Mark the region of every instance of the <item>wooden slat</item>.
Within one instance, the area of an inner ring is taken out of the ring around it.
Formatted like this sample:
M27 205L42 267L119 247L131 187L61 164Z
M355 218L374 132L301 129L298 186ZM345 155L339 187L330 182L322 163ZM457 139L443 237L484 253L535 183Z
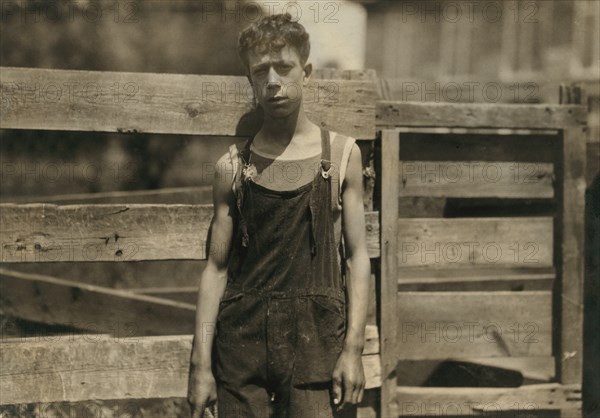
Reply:
M141 204L68 205L62 206L43 204L0 204L1 261L18 263L27 262L94 261L125 261L187 259L201 260L206 258L208 248L206 240L213 212L212 205L163 205ZM370 257L379 257L379 233L378 212L366 213L367 245ZM209 251L219 251L217 247Z
M73 335L5 341L0 346L0 357L2 364L0 371L0 404L72 401L111 399L146 399L153 398L186 397L192 335L130 338L120 338L98 334L82 336ZM363 365L367 372L367 388L379 386L379 355L363 355Z
M372 212L365 212L365 219L366 237L368 254L370 258L376 258L380 256L380 229L379 212L376 211Z
M583 302L585 242L585 189L586 155L585 134L584 129L566 129L563 134L562 171L561 191L562 203L560 220L562 224L560 231L561 270L560 297L557 302L560 310L560 382L567 384L581 384L583 371Z
M397 406L395 401L397 346L396 348L397 312L397 290L396 279L398 275L398 234L399 228L397 220L398 216L398 192L399 186L397 178L400 150L400 142L399 133L394 130L383 130L381 136L381 179L380 183L381 209L381 259L380 296L379 304L380 314L380 341L382 381L380 411L382 417L398 417Z
M72 205L62 206L38 204L20 205L5 204L0 206L0 225L2 236L2 262L102 261L126 261L172 259L205 259L205 242L213 211L210 205L143 205L139 204L123 205Z
M433 382L443 379L451 380L457 377L456 371L464 371L473 376L473 380L478 378L486 381L478 384L481 388L487 385L491 379L499 386L510 385L499 378L500 372L518 373L522 379L521 384L543 383L552 382L556 375L554 357L549 356L545 357L501 357L434 360L404 360L398 362L398 386L425 386L429 387L436 386ZM456 379L455 382L460 381L463 386L472 386ZM440 369L444 376L438 376Z
M405 126L494 128L512 128L549 129L582 126L586 119L586 108L578 105L496 104L432 103L378 101L376 108L376 123L378 127Z
M55 413L71 418L122 418L129 417L162 418L187 417L191 416L190 409L187 398L130 399L124 400L95 400L76 402L58 402L27 404L19 404L2 407L5 417L27 417L54 418L59 417ZM358 405L356 418L377 418L376 410L378 399L378 389L369 389L364 392L363 401ZM206 410L203 418L213 418L212 411ZM219 416L217 411L214 417Z
M247 77L113 72L81 71L2 67L0 78L1 93L3 97L0 128L124 132L136 132L207 135L246 136L253 135L262 122L259 115L252 112L252 92ZM310 119L320 126L358 138L375 138L374 113L376 93L373 80L314 80L303 90L305 108ZM289 97L297 93L290 88Z
M479 357L548 356L552 355L552 295L551 291L507 292L398 292L398 307L396 317L397 335L396 348L397 358L402 360L417 359L437 359Z
M54 195L38 196L20 196L10 197L0 196L0 203L48 203L64 205L71 204L129 204L133 203L142 204L208 204L212 202L212 186L202 186L200 187L188 187L168 188L152 190L121 191Z
M52 325L68 325L86 331L113 334L122 337L128 333L132 336L188 334L194 332L196 304L177 302L164 297L164 290L176 290L172 288L160 289L148 289L144 292L110 289L99 286L87 285L46 275L26 273L0 268L0 313L22 319ZM367 325L365 335L364 355L379 354L379 339L377 327L373 325ZM197 289L185 289L194 291L197 296Z
M40 323L66 325L89 332L106 333L123 336L166 335L190 334L194 332L195 316L195 305L124 291L83 284L45 275L21 273L0 268L0 310L2 314Z
M465 198L476 197L507 198L552 198L554 194L553 185L553 164L476 161L403 161L400 165L400 196L420 196Z
M74 401L93 399L136 399L170 397L185 397L192 339L190 335L116 339L110 336L82 336L57 337L50 341L30 341L26 339L16 343L2 343L1 348L2 369L0 375L1 403L6 404L32 402Z
M535 290L552 290L556 274L553 268L490 268L486 269L469 267L459 269L403 269L398 279L398 291L497 291L501 290L512 291Z
M158 260L127 263L107 262L68 262L46 263L0 263L0 267L24 273L30 273L48 275L83 284L87 284L116 289L127 290L132 288L185 287L196 286L199 277L206 265L206 260ZM195 297L192 302L192 305L196 303Z
M450 218L444 219L430 218L402 219L398 220L398 264L403 268L421 267L426 268L453 268L469 266L488 267L551 267L553 262L553 220L549 217L519 217L517 218Z
M499 414L503 412L538 413L549 410L565 410L570 409L574 413L581 408L581 385L563 385L556 383L529 385L516 388L427 388L403 386L398 387L397 391L400 414L404 416L421 416L425 415L448 416L467 416L487 414Z
M555 163L556 155L560 148L560 141L559 130L491 129L486 130L469 128L423 128L408 127L398 129L409 131L404 134L404 144L400 160L407 161L441 161L460 162L467 161L476 162L497 163L508 162L517 164L518 168L519 178L525 177L529 180L528 175L540 172L542 167ZM491 167L486 174L492 178L494 174ZM531 163L540 165L532 170Z

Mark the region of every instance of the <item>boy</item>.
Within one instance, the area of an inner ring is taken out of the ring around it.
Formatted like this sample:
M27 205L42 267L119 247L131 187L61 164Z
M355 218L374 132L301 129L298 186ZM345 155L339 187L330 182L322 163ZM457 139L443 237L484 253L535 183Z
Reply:
M309 121L304 112L301 88L307 84L313 67L307 63L310 46L305 28L285 14L265 17L242 32L239 41L239 53L246 66L257 103L263 108L264 120L261 130L240 149L234 145L218 162L213 186L214 214L211 229L211 253L199 283L198 304L188 395L193 418L201 417L205 408L218 401L219 418L331 417L339 411L356 410L350 406L361 402L365 381L361 358L367 312L370 266L366 246L362 191L362 168L360 151L353 139L325 131ZM217 336L203 331L214 326ZM343 234L344 248L339 244Z

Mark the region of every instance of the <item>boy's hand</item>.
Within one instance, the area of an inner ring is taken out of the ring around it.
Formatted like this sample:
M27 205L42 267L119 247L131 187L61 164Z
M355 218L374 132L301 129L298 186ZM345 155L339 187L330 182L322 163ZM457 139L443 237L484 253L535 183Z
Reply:
M344 350L339 357L333 372L333 402L339 409L343 408L346 404L357 404L361 402L363 397L365 383L365 379L362 361L362 356L360 352L353 352Z
M188 391L188 401L190 405L191 415L192 418L209 418L204 416L204 412L207 407L210 408L215 404L217 399L216 388L216 383L213 375L211 371L198 370L192 365L189 376Z

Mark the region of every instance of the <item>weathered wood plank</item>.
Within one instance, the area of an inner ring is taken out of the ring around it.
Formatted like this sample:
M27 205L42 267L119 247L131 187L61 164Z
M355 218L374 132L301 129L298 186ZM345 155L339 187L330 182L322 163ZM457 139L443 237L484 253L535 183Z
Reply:
M577 105L499 104L445 103L430 103L387 101L378 101L376 107L376 123L378 127L391 127L402 126L492 128L559 129L569 127L575 127L584 125L587 117L585 107Z
M0 344L0 357L2 364L0 372L1 405L20 403L78 401L93 399L146 399L153 398L186 397L192 335L130 338L120 338L98 334L82 336L67 336L14 340ZM363 366L369 370L367 384L368 389L379 385L378 371L379 355L363 355Z
M557 153L560 148L560 141L559 130L554 130L550 133L546 130L531 130L489 129L485 130L469 128L425 128L405 127L398 130L409 132L404 133L404 144L400 158L403 161L431 161L503 163L515 163L515 171L510 174L518 174L517 179L524 178L541 171L541 167L546 167L555 163ZM488 168L488 177L493 178L493 168ZM539 164L533 171L530 164Z
M68 262L46 263L0 263L1 268L27 273L41 274L51 276L83 284L89 284L108 288L126 290L134 288L187 287L196 286L199 278L206 265L206 260L160 260L158 261L145 261L128 263L104 262ZM192 302L192 305L196 303L195 297Z
M96 400L76 402L60 402L36 403L5 405L0 408L6 418L11 417L18 417L55 418L60 413L63 417L76 418L93 418L133 417L156 418L191 417L191 412L186 398L156 398L151 399L103 400ZM378 389L369 389L364 392L363 401L358 405L356 418L377 418L376 410L378 399ZM218 412L214 415L207 409L203 418L213 418L218 416Z
M553 164L539 163L495 162L485 161L402 161L400 164L399 179L401 186L399 192L400 196L452 197L460 198L481 197L502 198L544 198L549 199L554 196L553 183Z
M249 136L256 132L262 122L259 115L252 108L253 93L247 78L238 76L220 76L60 70L2 67L0 78L2 101L0 127L4 129L34 129L121 132L143 132L177 134ZM374 112L376 96L374 80L313 80L303 91L306 111L310 119L320 126L358 138L375 138ZM288 97L298 97L297 86L289 86Z
M380 239L381 257L380 298L379 302L380 318L379 326L380 332L381 367L382 379L380 413L382 417L394 417L398 416L397 406L395 401L397 346L396 332L398 319L397 312L397 288L396 279L398 275L398 235L399 231L398 222L398 191L399 187L397 176L399 164L400 146L399 133L395 130L383 130L381 134L381 177L380 184L381 208L381 235Z
M505 412L535 413L550 410L581 410L581 385L563 385L556 383L545 384L529 385L516 388L428 388L404 386L400 386L397 390L399 409L402 416L419 416L435 414L437 416L466 416L479 415L487 413L499 414Z
M112 334L119 336L167 335L190 334L194 332L195 316L195 305L119 290L84 284L44 275L21 273L0 268L0 310L2 314L40 323L66 325L88 332Z
M365 221L367 248L368 254L371 259L376 258L380 256L380 229L379 212L376 211L372 212L365 212Z
M220 248L210 247L206 242L213 211L212 205L170 205L132 204L68 205L62 206L43 204L0 204L1 261L18 263L29 262L94 261L126 261L188 259L204 260L210 250L219 252ZM366 213L367 245L370 257L379 257L379 233L378 212Z
M488 267L551 267L553 262L553 220L549 217L519 217L517 218L458 218L436 219L432 218L400 219L398 223L398 263L401 268L453 268L469 266Z
M205 260L207 251L217 251L217 248L207 248L206 239L212 216L212 205L99 204L95 205L1 204L0 209L0 225L2 237L1 262L122 261L185 259ZM398 254L401 267L432 266L441 267L470 265L544 267L552 265L552 222L550 218L473 218L439 219L399 219ZM368 212L366 216L367 244L370 257L379 257L379 225L377 212Z
M168 188L152 190L119 191L90 193L69 194L40 196L34 196L0 197L0 203L47 203L64 205L81 204L130 204L134 203L139 204L212 204L212 186L202 186L200 187L188 187Z
M562 176L560 191L562 202L560 217L561 223L560 235L561 267L560 298L557 298L560 314L560 382L567 384L581 384L583 371L583 304L585 241L585 197L586 183L585 179L586 165L586 154L585 131L581 128L563 130L563 145L561 166Z
M423 269L419 268L409 269L403 269L398 280L398 291L495 291L552 290L556 274L553 268L480 268L467 267L458 269Z
M159 289L141 289L140 293L132 290L119 290L84 284L46 275L26 273L0 268L0 313L22 319L47 324L69 325L82 330L117 335L123 338L124 334L131 336L190 334L194 332L196 302L190 303L175 301L165 297L165 290L180 291L174 288ZM376 325L367 325L365 335L364 355L379 354L379 337ZM183 289L197 297L197 288Z
M172 259L204 259L207 251L205 242L213 211L211 205L143 205L139 204L121 205L72 205L62 206L38 204L19 205L5 204L0 206L0 224L2 240L2 262L106 261L126 261Z
M99 335L58 337L50 341L29 341L25 339L15 343L4 343L0 345L3 368L0 372L0 388L2 392L2 404L33 402L75 401L94 399L136 399L170 397L185 397L192 339L190 335L118 339Z
M398 292L396 322L397 331L396 350L396 358L402 360L462 358L474 357L552 356L552 295L551 291L507 292Z

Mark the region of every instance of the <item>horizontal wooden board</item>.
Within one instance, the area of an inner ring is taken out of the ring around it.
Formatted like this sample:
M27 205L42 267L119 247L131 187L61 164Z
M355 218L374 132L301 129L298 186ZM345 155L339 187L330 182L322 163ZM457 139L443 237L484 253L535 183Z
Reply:
M165 205L139 204L69 205L61 206L45 204L0 204L1 261L18 263L29 262L102 261L129 261L183 259L205 259L208 251L220 251L215 247L207 248L206 239L213 213L212 205ZM370 257L379 256L378 232L378 213L369 211L366 215L367 245Z
M257 132L262 122L260 115L252 109L253 92L246 77L234 76L193 75L59 70L28 68L2 67L0 78L2 101L0 129L35 129L77 131L134 132L207 135L250 136ZM302 91L307 116L319 126L358 138L369 139L376 137L374 114L376 95L374 80L320 80L314 79ZM290 86L287 90L288 97L298 97L299 92L297 86Z
M51 341L27 341L12 343L3 343L1 354L3 367L0 373L0 383L3 404L34 402L73 401L93 399L125 399L171 397L183 397L186 389L192 336L176 336L117 339L111 336L93 335L56 338Z
M401 127L405 126L438 127L500 128L558 129L585 125L587 117L585 107L577 105L527 104L484 104L462 103L429 103L390 101L378 101L376 108L376 123L378 127Z
M503 412L534 414L550 410L572 410L565 416L577 416L577 411L581 409L581 385L563 385L556 383L549 383L511 388L428 388L401 386L397 388L397 400L401 416L421 416L425 415L448 416L467 416L487 414L499 414Z
M206 260L158 260L127 263L107 262L67 262L45 263L0 263L0 268L17 271L25 273L42 274L76 282L82 284L87 284L116 289L127 290L132 288L183 287L196 286L198 278L206 266Z
M0 209L0 225L2 232L2 262L121 261L188 259L205 260L207 251L206 238L212 215L212 205L157 205L147 204L97 205L1 204ZM438 268L470 265L491 266L522 266L543 267L552 265L552 218L515 218L399 219L399 265L405 267L432 266ZM379 221L377 212L368 212L366 216L367 244L370 257L379 257Z
M421 196L467 198L476 197L505 198L542 198L549 199L554 197L553 182L554 178L553 165L546 163L528 163L477 161L401 161L399 168L400 196Z
M136 337L148 335L175 335L190 334L194 332L196 306L194 305L146 295L135 294L131 292L83 284L45 275L21 273L0 268L0 312L5 315L40 323L54 325L63 325L87 332L114 334L121 337L127 336Z
M1 404L72 401L80 401L92 399L137 399L183 397L187 396L187 389L192 335L131 338L118 338L97 334L82 336L74 336L34 339L26 339L2 343L0 354L1 363L0 378ZM363 355L363 366L367 371L367 388L376 387L379 383L378 377L379 355Z
M0 206L0 224L2 240L2 262L108 261L124 261L174 259L204 259L207 251L205 242L213 212L211 205L143 205L139 204L123 205L72 205L62 206L38 204L20 205L5 204Z
M513 178L530 180L530 176L542 171L542 167L548 167L556 161L560 151L560 137L555 130L553 133L535 130L535 134L531 134L525 137L517 132L502 134L503 130L496 129L486 133L476 130L460 128L467 133L446 133L424 132L419 128L405 128L398 131L411 130L402 134L402 144L399 160L404 161L474 162L499 163L514 163L515 167L511 173ZM489 168L485 174L493 180L493 168ZM435 130L445 130L445 128L435 128ZM539 164L532 169L531 164Z
M552 355L552 295L551 291L500 292L398 292L398 302L397 355L399 360L440 359L478 357L503 357L548 356Z
M80 330L120 336L179 335L194 333L196 303L185 303L158 296L165 292L134 292L130 290L119 290L84 284L45 275L19 272L0 268L0 313L25 320L52 325L67 325ZM365 333L365 342L363 354L367 355L379 353L379 339L377 327L373 325L367 325Z
M5 405L0 408L6 417L17 417L56 418L55 412L62 413L64 417L73 418L128 418L132 417L141 418L158 418L191 417L190 408L186 398L180 397L178 398L130 399L122 400L95 400L75 402L55 402L28 404ZM379 390L374 388L365 390L363 400L358 406L356 418L378 418L376 413ZM202 418L213 418L213 415L206 415ZM218 418L218 411L214 416Z
M452 386L471 386L484 387L491 383L500 386L507 386L517 380L519 385L552 382L556 375L554 357L547 357L500 357L435 360L409 360L399 361L397 366L398 374L397 382L399 386L442 386L442 382ZM475 381L467 384L464 374L468 375L468 380Z
M212 186L202 186L200 187L188 187L168 188L153 190L119 191L107 192L52 195L44 196L34 196L0 197L0 203L47 203L64 205L71 204L130 204L134 203L139 204L212 204Z
M101 204L97 205L1 204L0 209L0 226L2 233L1 262L127 261L185 259L201 260L206 258L207 249L206 238L212 215L212 205ZM484 266L547 267L552 265L552 218L513 218L399 219L399 266L404 267L460 267L474 265ZM368 252L371 258L379 257L379 212L368 212L365 216Z
M403 269L398 281L398 291L497 291L501 290L512 291L535 290L552 290L556 274L553 268L549 267L543 268L482 268L467 267L456 269L424 269L420 268L408 269Z
M514 218L458 218L436 219L430 218L400 219L398 227L398 264L400 268L457 268L469 266L486 267L550 267L553 263L553 220L549 217L516 217Z

